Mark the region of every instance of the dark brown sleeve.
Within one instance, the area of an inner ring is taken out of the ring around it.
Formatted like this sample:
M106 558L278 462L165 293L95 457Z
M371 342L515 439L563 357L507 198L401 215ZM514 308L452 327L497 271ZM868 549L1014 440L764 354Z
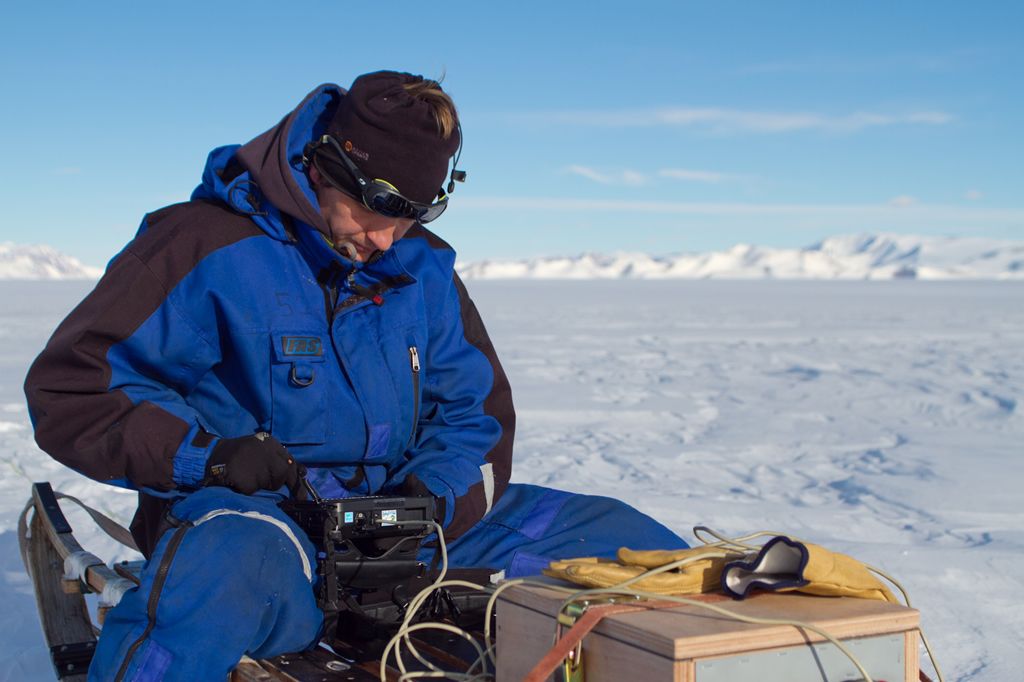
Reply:
M147 267L131 252L126 250L117 258L93 291L66 317L29 370L24 386L38 446L56 459L93 479L104 481L127 479L138 486L173 489L172 472L174 454L190 428L190 424L149 402L135 403L121 390L110 391L111 369L106 355L112 346L128 337L165 299L164 289Z
M96 480L166 490L174 488L175 454L181 449L191 454L209 444L209 437L202 433L185 440L190 431L196 432L198 421L179 393L185 366L198 373L215 358L218 351L196 335L184 312L169 303L172 289L212 252L260 232L251 222L211 203L190 202L163 209L147 216L146 229L117 256L92 292L62 322L28 372L24 386L38 446L63 463ZM122 350L116 370L119 386L112 389L111 349ZM138 331L151 317L161 324L150 327L149 341L139 339ZM173 346L184 350L174 357ZM165 315L153 315L163 307Z
M516 418L510 385L479 313L460 278L454 273L454 282L460 302L462 323L466 340L484 355L490 364L493 375L493 383L490 391L484 401L484 412L498 421L501 428L501 438L486 455L485 461L491 464L493 475L493 493L491 499L491 508L498 501L508 486L511 474L514 435ZM445 532L447 540L451 540L461 535L478 522L488 509L485 482L481 481L471 486L465 494L456 498L453 518Z

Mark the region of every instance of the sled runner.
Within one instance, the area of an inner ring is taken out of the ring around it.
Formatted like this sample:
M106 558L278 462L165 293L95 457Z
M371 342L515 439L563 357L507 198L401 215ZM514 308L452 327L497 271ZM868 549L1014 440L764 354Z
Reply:
M75 499L54 492L48 482L32 485L32 496L19 520L19 535L23 561L33 581L41 623L58 679L74 682L84 682L106 612L117 603L122 595L137 584L142 562L124 562L111 569L103 561L82 548L61 509L58 497L82 504ZM392 591L380 594L369 591L343 609L330 615L324 639L309 651L262 660L243 657L230 677L233 682L366 682L379 679L381 654L401 623L404 604ZM489 593L447 590L437 590L421 609L422 618L456 625L479 641L483 639L484 610ZM443 670L468 672L475 663L480 674L478 650L464 638L442 631L423 629L410 634L411 641L421 657ZM127 530L95 511L82 505L104 531L130 548L135 544ZM486 584L486 572L452 570L448 577L465 579ZM408 581L400 594L414 595L431 581L425 576ZM95 623L85 598L86 591L99 594ZM426 670L426 666L406 655L406 670ZM387 680L398 680L399 671L389 666L386 671ZM338 632L348 633L343 639L336 636Z

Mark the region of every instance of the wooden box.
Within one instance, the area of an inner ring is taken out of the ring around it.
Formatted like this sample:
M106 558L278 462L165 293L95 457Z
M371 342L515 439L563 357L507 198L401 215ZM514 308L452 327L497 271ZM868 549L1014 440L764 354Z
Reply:
M586 682L614 681L619 682L843 682L862 679L851 662L833 645L815 633L790 626L746 624L692 605L664 609L609 615L584 639L582 660ZM847 645L876 682L918 682L918 639L919 615L916 610L879 601L844 598L828 598L791 594L761 594L742 601L724 600L713 603L738 613L755 617L798 620L818 626ZM502 592L497 607L497 682L520 682L551 647L556 627L555 615L565 595L553 589L519 585Z

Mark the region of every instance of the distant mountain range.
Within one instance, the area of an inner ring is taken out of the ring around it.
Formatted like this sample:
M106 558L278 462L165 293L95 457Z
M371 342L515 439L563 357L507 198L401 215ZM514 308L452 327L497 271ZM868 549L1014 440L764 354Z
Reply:
M639 253L587 254L570 257L541 257L523 260L488 260L457 265L460 275L466 279L598 279L621 278L644 279L929 279L1024 279L1024 241L1004 241L981 238L931 237L889 234L834 236L802 249L788 249L739 244L723 251L656 256ZM0 243L0 279L96 279L102 274L102 269L89 266L48 246Z
M488 260L458 265L458 270L463 279L602 279L619 278L642 279L897 279L1024 279L1024 241L1002 241L983 238L933 237L890 234L834 236L802 249L788 249L739 244L723 251L656 256L639 253L623 253L611 255L585 254L573 257L546 257L523 260Z
M84 265L76 259L61 253L51 247L43 245L20 245L7 242L0 244L0 279L37 280L96 279L102 275L102 269Z

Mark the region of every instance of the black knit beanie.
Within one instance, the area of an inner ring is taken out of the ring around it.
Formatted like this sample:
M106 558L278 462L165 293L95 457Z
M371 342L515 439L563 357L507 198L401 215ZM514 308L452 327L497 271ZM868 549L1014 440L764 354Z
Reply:
M403 85L423 82L422 76L390 71L380 71L359 76L339 104L328 126L328 133L334 137L363 173L373 179L383 179L395 186L403 196L421 203L432 203L447 180L450 159L458 148L460 131L456 129L448 139L442 139L431 104L408 94ZM331 164L332 177L346 177L347 173ZM328 160L333 153L327 152Z

